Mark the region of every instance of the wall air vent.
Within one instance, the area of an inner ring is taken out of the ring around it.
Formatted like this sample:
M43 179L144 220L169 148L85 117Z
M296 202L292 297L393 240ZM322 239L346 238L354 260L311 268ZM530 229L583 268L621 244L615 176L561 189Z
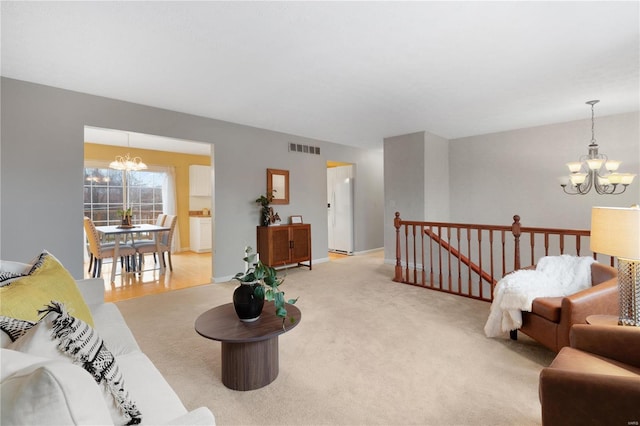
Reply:
M297 152L311 154L320 155L320 147L316 147L307 145L293 143L289 143L288 146L289 146L288 150L291 152Z

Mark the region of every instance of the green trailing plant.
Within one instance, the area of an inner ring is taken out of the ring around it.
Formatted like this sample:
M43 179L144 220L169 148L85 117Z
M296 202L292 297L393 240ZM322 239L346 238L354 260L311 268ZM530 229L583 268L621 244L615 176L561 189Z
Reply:
M275 268L263 264L251 247L246 247L244 261L246 266L245 271L237 273L233 278L242 283L248 284L255 283L259 284L254 291L254 295L267 301L273 301L275 308L275 314L283 319L283 326L287 315L286 304L296 304L298 298L285 300L285 294L280 287L285 280L278 277ZM294 323L295 319L291 317L290 321Z

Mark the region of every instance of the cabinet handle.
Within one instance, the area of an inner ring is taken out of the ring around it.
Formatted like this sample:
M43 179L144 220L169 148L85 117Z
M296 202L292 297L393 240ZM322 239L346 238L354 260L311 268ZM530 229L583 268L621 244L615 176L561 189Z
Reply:
M295 241L291 240L289 242L289 247L290 249L294 248L294 242Z

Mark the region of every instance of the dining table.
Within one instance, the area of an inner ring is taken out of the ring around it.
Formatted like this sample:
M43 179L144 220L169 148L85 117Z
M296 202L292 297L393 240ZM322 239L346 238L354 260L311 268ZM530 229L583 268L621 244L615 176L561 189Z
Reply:
M131 236L132 240L132 246L135 247L135 236L148 233L153 235L156 246L156 252L160 254L160 249L161 233L170 231L171 227L151 224L140 224L129 226L118 225L96 226L96 230L101 237L113 236L115 241L113 257L113 265L111 269L111 282L115 282L116 266L119 255L119 246L123 237ZM165 267L160 256L158 261L161 275L165 273Z

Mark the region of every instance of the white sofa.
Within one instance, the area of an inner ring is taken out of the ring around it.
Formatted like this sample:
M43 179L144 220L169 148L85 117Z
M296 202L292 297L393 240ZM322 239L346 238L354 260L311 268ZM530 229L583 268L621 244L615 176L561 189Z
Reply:
M6 348L12 344L6 333L0 331L2 338L0 381L1 413L0 424L114 424L112 412L115 407L109 407L109 396L82 367L63 358L52 360ZM192 411L187 410L177 395L150 360L141 350L116 305L104 302L104 285L102 279L87 279L75 281L93 317L94 327L114 356L123 376L126 387L142 415L142 424L157 425L215 425L214 415L207 407L201 407ZM14 269L20 271L31 266L14 262L0 261L2 270Z

